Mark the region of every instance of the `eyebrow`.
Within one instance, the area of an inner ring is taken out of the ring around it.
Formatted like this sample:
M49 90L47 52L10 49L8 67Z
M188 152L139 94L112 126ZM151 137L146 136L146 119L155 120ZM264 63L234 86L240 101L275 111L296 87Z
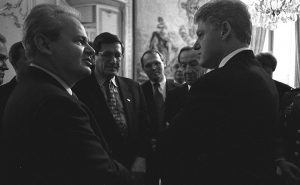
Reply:
M75 39L81 39L86 42L88 42L88 38L84 36L76 36Z

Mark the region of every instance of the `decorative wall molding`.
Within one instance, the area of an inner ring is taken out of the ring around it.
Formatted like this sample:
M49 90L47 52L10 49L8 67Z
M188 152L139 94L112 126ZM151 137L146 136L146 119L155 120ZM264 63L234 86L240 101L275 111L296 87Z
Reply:
M14 21L14 25L18 28L21 28L22 25L24 20L35 3L35 0L25 0L27 1L21 0L17 0L19 1L11 2L6 2L3 7L0 8L0 16L12 19Z

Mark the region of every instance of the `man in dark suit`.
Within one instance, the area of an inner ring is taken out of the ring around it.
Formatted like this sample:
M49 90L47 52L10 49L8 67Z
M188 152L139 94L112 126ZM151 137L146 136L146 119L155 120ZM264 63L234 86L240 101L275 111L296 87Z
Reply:
M293 88L288 85L278 81L274 80L279 96L280 114L280 120L279 125L280 129L279 135L277 140L278 142L278 147L276 155L277 155L276 163L278 167L277 173L278 177L278 182L285 181L289 182L286 184L299 184L300 178L300 168L296 164L294 159L289 156L294 156L294 154L299 155L297 147L300 144L297 144L299 139L296 135L297 135L298 126L294 124L296 121L290 121L290 117L291 107L298 107L296 106L291 106L294 105L293 100L296 91L293 91ZM267 73L272 77L277 65L277 61L275 57L270 53L260 53L255 56L262 66ZM284 182L280 184L285 184Z
M10 94L11 94L13 90L17 84L17 80L18 82L22 77L28 65L26 61L25 52L24 48L21 42L22 41L15 43L11 46L11 47L9 51L9 60L13 67L16 73L16 76L12 78L9 82L1 86L0 87L0 125L2 125L2 118L5 106ZM1 131L1 127L0 129Z
M255 56L256 58L260 63L266 72L272 77L273 77L273 73L275 70L277 65L277 61L275 57L270 53L260 53ZM283 83L276 80L274 80L276 87L278 91L279 96L280 106L282 109L282 104L281 102L284 94L287 92L291 91L293 88L288 85Z
M166 121L170 123L170 122L176 114L180 111L184 104L186 100L188 93L189 90L192 84L196 82L200 77L204 75L205 71L205 68L201 67L200 62L199 54L198 51L194 50L193 47L187 46L181 49L178 55L178 61L180 65L180 68L182 68L184 79L186 83L169 91L167 94L166 103Z
M278 179L278 185L298 185L300 182L300 113L300 89L296 88L287 93L283 96L282 101L283 112L280 119L281 127L280 132L281 130L281 136L283 141L279 147L279 152L277 158L276 163L278 167L277 171Z
M197 26L197 40L193 48L199 51L200 62L203 67L215 69L200 78L192 85L187 102L181 113L177 115L165 136L163 141L179 170L173 175L173 185L180 184L192 185L197 184L213 185L217 184L228 185L271 185L274 172L273 139L275 123L278 118L278 95L274 83L255 58L253 51L248 49L251 38L251 18L245 4L236 0L216 0L207 3L200 7L195 15L195 22Z
M176 87L174 84L174 80L170 79L166 79L164 74L165 60L163 55L159 51L151 49L142 54L141 61L142 67L147 76L148 76L149 80L148 80L142 84L142 89L146 99L148 110L150 115L151 125L150 134L153 140L155 139L159 133L167 128L164 115L165 107L165 101L167 92ZM159 85L157 88L160 94L162 102L162 106L158 108L156 104L154 95L155 91L155 84Z
M42 4L34 7L25 20L23 34L23 40L26 52L26 56L31 62L25 75L16 86L7 103L3 119L3 127L0 140L3 141L1 163L1 184L107 184L129 184L131 180L128 170L110 157L110 151L94 118L87 107L77 99L71 88L79 80L91 74L92 58L95 51L88 44L86 32L79 20L79 14L75 9L49 4Z
M164 74L165 60L163 55L159 51L152 49L148 50L142 55L141 60L142 67L147 76L148 76L149 80L143 83L142 86L143 92L145 96L149 113L150 119L149 135L151 139L152 149L149 159L147 183L153 185L159 184L159 178L158 171L160 170L158 166L159 165L158 158L157 154L155 150L158 136L166 129L168 125L165 120L165 101L167 92L172 89L176 87L174 80L170 79L166 79Z
M6 39L1 33L0 35L0 85L2 85L5 72L4 74L4 72L9 69L8 68L6 62L6 61L8 58L7 54Z
M95 116L99 123L99 127L103 130L104 136L108 143L112 151L114 158L118 160L134 173L141 175L146 172L146 154L150 147L149 141L146 136L146 128L149 123L146 104L140 85L136 82L130 79L118 76L118 73L124 53L124 48L123 44L116 35L105 32L97 36L94 41L93 45L96 52L95 64L95 68L91 76L80 81L76 85L73 89L81 100L88 106ZM108 89L112 86L113 88L113 95L117 106L112 110L110 98L112 98Z
M174 83L176 87L184 84L185 83L184 78L183 71L178 62L176 62L176 63L172 65L171 71L173 75L174 81Z

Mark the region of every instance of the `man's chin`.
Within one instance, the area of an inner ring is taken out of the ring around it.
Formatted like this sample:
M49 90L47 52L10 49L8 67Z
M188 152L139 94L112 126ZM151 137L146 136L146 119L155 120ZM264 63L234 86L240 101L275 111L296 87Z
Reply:
M192 85L196 80L189 80L187 79L185 80L188 85Z

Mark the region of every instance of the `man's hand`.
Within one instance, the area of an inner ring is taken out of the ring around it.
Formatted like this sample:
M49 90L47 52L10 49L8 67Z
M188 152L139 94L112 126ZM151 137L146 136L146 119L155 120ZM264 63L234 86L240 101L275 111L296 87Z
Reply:
M137 157L132 165L131 169L132 175L133 180L134 178L134 182L135 184L133 185L142 185L144 184L144 180L146 171L146 159L142 157Z
M132 165L131 170L133 172L141 172L146 173L146 159L142 157L136 157L136 158Z
M278 163L279 171L278 171L280 176L281 175L284 179L288 185L299 185L300 183L300 168L294 164L288 161L284 160L280 160Z

